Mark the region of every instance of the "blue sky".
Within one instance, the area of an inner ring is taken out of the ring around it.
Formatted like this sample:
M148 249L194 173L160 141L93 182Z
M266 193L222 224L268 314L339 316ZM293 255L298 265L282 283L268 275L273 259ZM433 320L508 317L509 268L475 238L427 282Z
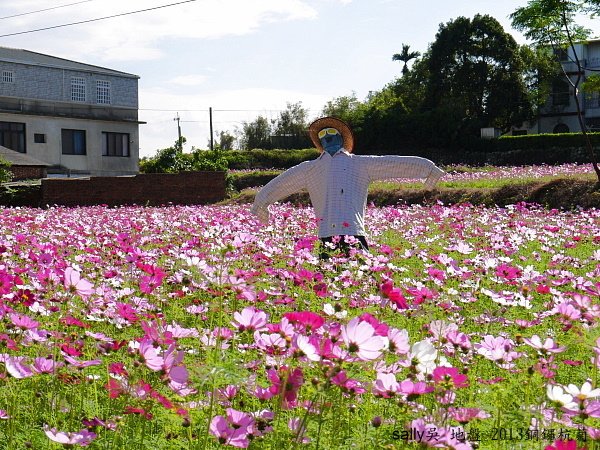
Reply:
M460 16L471 17L478 13L493 15L520 44L526 42L510 25L508 15L518 7L526 5L526 0L425 0L421 1L377 0L198 0L126 16L44 31L0 38L0 46L21 48L132 73L139 75L140 119L148 123L140 126L140 152L142 156L153 155L157 149L170 146L178 138L175 117L179 114L183 135L187 137L186 151L193 147L206 148L209 139L208 108L213 107L214 130L231 132L260 115L274 120L287 103L302 102L312 118L318 117L325 103L333 98L354 93L362 101L369 91L378 90L401 74L401 63L392 61L392 54L400 52L403 43L422 53L434 39L440 25ZM20 0L20 2L0 2L0 35L86 20L174 3L178 0ZM27 13L53 7L45 12L6 18L11 15Z

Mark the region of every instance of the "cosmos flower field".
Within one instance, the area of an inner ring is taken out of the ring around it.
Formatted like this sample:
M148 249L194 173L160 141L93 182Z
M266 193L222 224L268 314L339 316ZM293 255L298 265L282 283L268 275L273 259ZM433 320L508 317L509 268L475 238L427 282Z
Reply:
M320 259L312 209L273 205L270 225L260 225L245 206L0 209L0 449L86 447L96 449L339 448L562 449L600 448L600 210L564 212L523 204L502 208L433 205L369 208L367 218L371 251Z

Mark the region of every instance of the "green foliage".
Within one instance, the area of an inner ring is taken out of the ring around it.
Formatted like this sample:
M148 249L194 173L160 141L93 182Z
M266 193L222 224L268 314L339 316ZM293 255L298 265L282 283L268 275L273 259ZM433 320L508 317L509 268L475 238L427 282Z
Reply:
M243 122L239 143L239 147L244 150L259 149L272 149L276 148L289 149L305 148L311 145L311 142L306 131L308 126L308 111L303 107L301 102L295 103L288 103L285 110L280 112L279 118L270 122L264 117L260 116L252 122Z
M524 34L527 38L539 46L548 46L560 48L565 48L572 45L573 41L582 41L590 37L591 31L582 26L575 23L575 17L580 13L591 12L598 7L598 2L591 0L582 1L530 0L525 7L520 7L510 15L513 27Z
M0 183L2 183L9 182L12 178L12 172L10 171L10 167L11 165L7 160L0 156Z
M417 51L410 51L410 45L406 44L402 44L402 49L401 53L392 55L392 60L399 61L403 62L402 73L405 76L409 71L407 64L411 60L418 58L421 54Z
M427 81L425 105L431 108L444 107L449 104L460 109L460 116L463 120L457 131L464 134L477 134L482 126L493 126L506 130L513 125L520 125L526 120L533 118L533 110L523 78L524 66L517 44L512 36L506 33L498 21L489 15L477 15L471 20L464 17L460 17L441 26L426 57L430 75Z
M266 118L262 116L258 116L253 122L243 122L242 127L242 136L240 140L240 147L243 149L252 149L257 148L270 149L271 147L270 137L272 133L271 126Z
M286 169L305 161L314 159L319 156L319 151L314 148L309 149L297 150L283 150L279 149L267 150L256 149L252 150L236 150L223 152L222 156L227 161L229 169Z
M178 149L179 145L176 141L175 146L159 150L155 156L149 157L145 157L140 160L140 172L145 173L176 173L186 171L225 171L228 167L228 162L223 156L223 152L217 148L213 151L207 150L203 150L192 148L192 153L183 153ZM185 137L181 140L185 143Z

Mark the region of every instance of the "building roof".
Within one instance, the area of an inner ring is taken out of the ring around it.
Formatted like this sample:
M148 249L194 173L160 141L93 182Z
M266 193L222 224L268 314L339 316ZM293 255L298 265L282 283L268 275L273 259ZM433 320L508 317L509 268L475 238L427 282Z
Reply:
M27 155L7 148L0 145L0 157L2 157L9 162L14 166L51 166L47 163Z
M98 66L91 65L57 57L22 49L18 49L0 46L0 61L10 62L48 67L81 71L133 78L139 78L139 76L132 74Z

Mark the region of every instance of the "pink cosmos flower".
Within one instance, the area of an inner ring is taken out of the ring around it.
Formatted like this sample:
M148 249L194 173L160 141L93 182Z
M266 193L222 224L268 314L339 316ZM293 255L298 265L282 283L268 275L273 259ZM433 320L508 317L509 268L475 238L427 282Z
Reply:
M148 339L143 339L140 343L138 351L147 367L154 371L160 371L163 367L164 361L163 357L159 355L157 348L155 348L152 341Z
M515 280L522 276L522 271L518 268L504 263L497 266L495 272L498 277L511 281Z
M490 417L490 414L481 409L477 408L472 408L458 407L460 408L453 407L448 408L448 412L452 418L461 424L465 424L475 419L485 419Z
M301 353L305 357L312 361L321 361L321 356L318 350L318 340L314 339L310 339L314 336L310 337L298 334L293 336L293 346L297 348Z
M34 374L30 366L23 363L25 359L24 357L19 357L7 356L4 360L5 367L7 372L13 377L19 379L27 378L33 376Z
M401 381L398 388L398 392L406 395L410 399L414 397L428 393L433 392L434 388L430 386L426 383L422 381L414 382L409 379Z
M235 312L233 316L235 321L232 321L232 325L237 328L239 332L248 331L260 331L264 330L267 323L268 316L265 312L254 307L250 306L245 308L241 312Z
M459 388L464 388L469 386L468 378L465 374L460 373L458 369L453 367L448 367L440 366L433 369L433 378L437 385L443 385L446 389Z
M269 391L274 395L281 395L283 400L283 407L287 409L296 406L298 392L304 381L303 371L299 368L290 369L286 366L282 366L278 371L271 369L267 370L267 377L272 384L269 388Z
M377 373L377 378L373 384L372 392L376 397L390 398L396 395L399 391L400 386L399 385L394 374L388 373Z
M491 335L484 336L484 340L474 346L477 353L492 361L499 363L503 366L509 367L513 367L512 361L519 357L519 353L513 351L514 346L514 342L510 339L501 336L495 337Z
M382 294L385 298L389 299L396 309L408 309L409 307L407 302L402 292L399 288L395 288L392 281L387 281L381 285L380 288Z
M0 420L6 420L10 418L12 418L11 417L6 410L1 410L0 408Z
M283 314L283 317L287 318L291 324L299 324L303 326L305 332L309 333L314 331L320 328L324 323L325 319L318 314L313 312L307 311L302 311L298 312L287 312Z
M65 432L57 431L56 428L49 428L48 425L44 425L44 431L48 438L53 441L61 444L68 445L72 445L87 446L96 438L96 434L85 429L78 432Z
M372 360L377 358L381 355L383 351L388 345L388 338L377 335L372 325L367 322L363 321L356 317L341 329L342 338L347 347L349 353L354 354L361 360Z
M33 329L38 328L40 324L36 321L32 319L28 316L23 314L13 313L9 313L9 317L11 321L15 326L24 330L29 329Z
M64 274L64 287L69 291L78 295L83 298L87 298L94 293L93 285L88 281L82 278L80 272L76 270L72 267L66 267Z
M577 320L581 318L581 311L569 302L562 302L555 307L553 311L554 311L560 315L566 320L573 321Z
M102 361L98 359L92 360L84 360L86 361L79 360L73 357L63 353L63 357L69 364L70 365L75 367L81 369L92 366L94 366L102 364Z
M250 442L248 437L254 434L255 430L255 420L251 415L229 408L226 411L226 417L220 416L215 416L211 421L209 431L218 439L219 443L228 445L239 448L247 448Z
M286 353L288 345L287 341L278 333L260 333L259 331L255 331L254 336L254 340L257 347L269 355L282 355Z
M332 383L339 386L344 394L355 395L360 395L366 392L366 390L363 386L360 381L352 378L348 378L346 373L342 369L338 374L331 378Z
M166 272L162 269L160 267L144 264L138 262L136 266L141 269L149 275L140 276L140 291L146 294L152 293L155 289L161 285L163 281L166 276Z
M538 335L534 335L530 338L525 338L523 339L526 344L539 351L543 354L548 353L559 353L565 351L566 347L557 345L551 337L547 337L542 344L541 339Z
M52 359L48 358L36 357L33 364L32 363L31 369L35 372L40 374L45 373L54 373L57 368L65 365L61 362L57 362Z
M389 329L388 325L380 321L369 313L364 313L359 316L359 320L369 323L373 328L376 335L385 337L388 333Z
M389 342L389 350L397 354L401 355L406 354L410 351L409 338L407 330L403 329L390 328L387 335Z

